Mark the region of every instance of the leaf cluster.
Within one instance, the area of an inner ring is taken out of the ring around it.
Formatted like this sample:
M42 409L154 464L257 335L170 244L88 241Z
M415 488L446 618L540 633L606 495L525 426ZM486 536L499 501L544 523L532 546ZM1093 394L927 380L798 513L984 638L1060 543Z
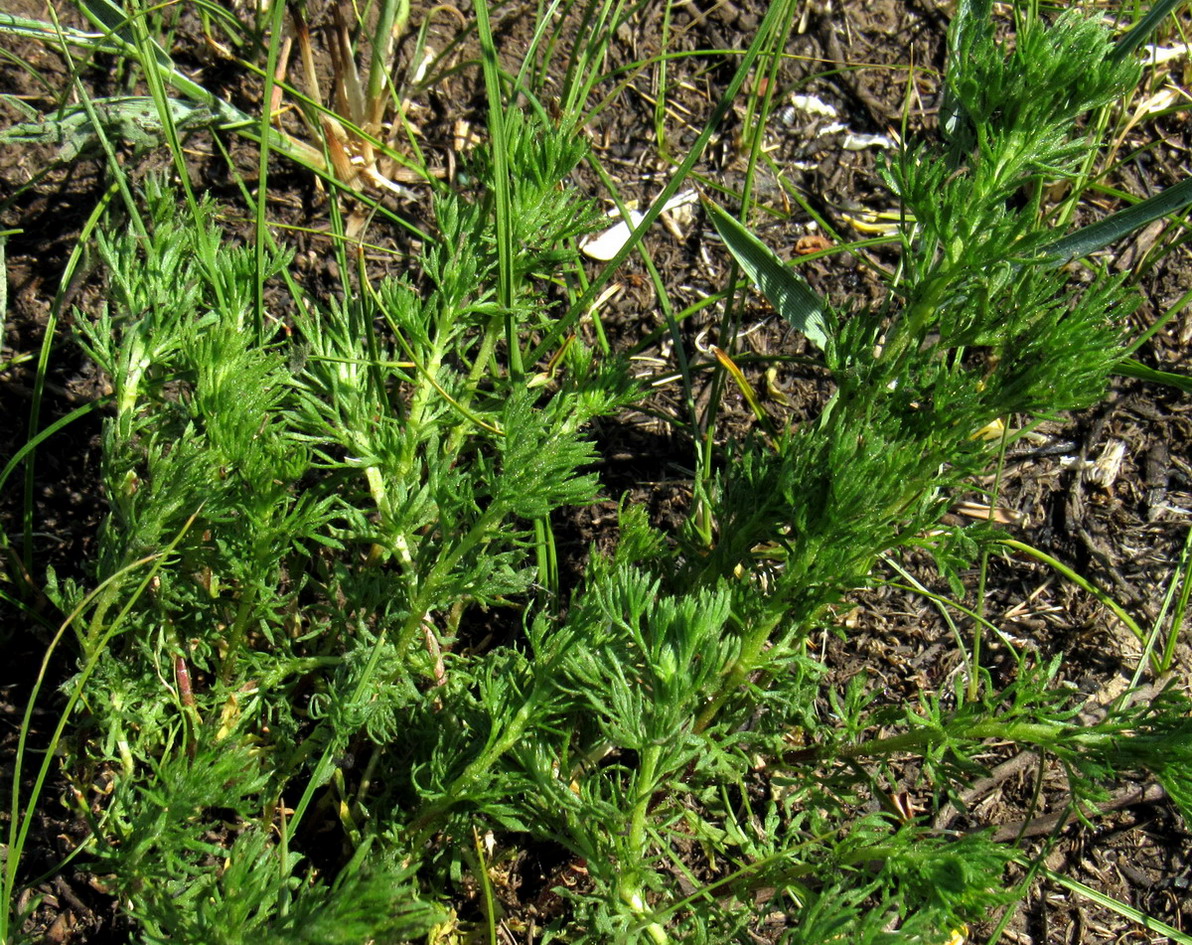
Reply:
M419 278L388 278L324 307L303 303L287 342L260 337L253 329L257 264L249 250L228 244L206 203L187 216L160 181L147 184L145 235L104 236L98 249L111 277L108 304L96 319L78 316L80 342L113 383L116 407L104 428L104 484L111 505L93 575L102 588L79 635L83 657L106 653L90 676L79 753L117 762L117 783L97 833L150 940L284 939L297 930L307 941L387 940L426 930L436 914L407 883L411 867L393 868L392 846L346 869L332 887L299 875L299 857L276 845L259 811L276 808L316 771L334 772L329 790L349 790L337 758L396 744L429 713L422 689L444 672L440 662L469 606L506 607L533 588L538 572L535 525L560 506L588 503L597 490L585 425L636 396L622 369L602 366L578 343L532 386L501 366L500 329L509 317L526 336L550 314L541 281L570 256L563 243L584 229L591 213L561 184L583 152L574 137L528 120L511 122L510 140L526 171L514 189L523 227L512 313L497 306L491 164L477 161L478 197L443 190L434 201L440 233L424 254ZM441 696L483 694L483 712L505 724L497 691L501 653L475 668L465 666ZM417 798L419 763L384 777L392 797ZM356 841L370 808L344 796L338 822ZM151 586L137 590L137 569L169 554ZM289 257L279 251L264 261L266 280L283 273ZM443 717L467 717L462 704Z

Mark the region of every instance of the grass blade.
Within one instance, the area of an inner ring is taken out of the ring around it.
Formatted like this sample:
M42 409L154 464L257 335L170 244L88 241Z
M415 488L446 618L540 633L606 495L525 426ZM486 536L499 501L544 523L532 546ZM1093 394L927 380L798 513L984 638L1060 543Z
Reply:
M593 280L581 297L574 302L566 315L547 333L527 360L533 364L547 351L551 350L589 308L599 293L633 250L641 238L662 212L668 201L679 191L732 106L763 47L766 35L782 11L782 4L772 4L766 14L753 40L741 59L736 71L696 140L691 145L687 155L679 166L675 168L668 183L658 195L620 251L610 260Z
M1173 387L1185 392L1192 393L1192 377L1183 374L1153 369L1132 358L1127 358L1118 365L1115 371L1119 375L1149 382L1162 384Z
M802 278L790 270L774 252L767 247L735 219L712 201L705 199L703 204L715 228L738 263L775 309L791 326L802 333L820 350L825 350L829 339L823 301Z
M1149 198L1078 230L1051 244L1047 252L1054 265L1058 266L1086 256L1100 249L1155 220L1180 211L1192 203L1192 179L1187 179Z
M482 66L488 102L488 121L494 168L494 199L499 273L498 282L498 299L504 315L510 375L518 379L522 373L521 351L513 321L512 306L514 293L512 261L513 256L509 170L504 128L504 107L501 83L501 74L486 1L475 4L477 30L482 52Z
M1133 52L1148 38L1162 20L1166 18L1175 8L1181 4L1182 0L1157 0L1138 23L1120 39L1111 56L1114 59L1121 59Z
M1078 881L1044 868L1042 872L1046 877L1064 888L1085 897L1098 905L1111 911L1139 925L1148 930L1168 937L1178 945L1192 945L1192 936L1146 914L1112 897L1106 895Z

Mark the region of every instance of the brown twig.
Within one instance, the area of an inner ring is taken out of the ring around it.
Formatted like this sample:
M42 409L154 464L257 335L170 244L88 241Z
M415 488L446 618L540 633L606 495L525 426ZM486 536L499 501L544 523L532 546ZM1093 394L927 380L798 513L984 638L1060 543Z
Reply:
M1152 804L1167 798L1167 793L1160 784L1150 784L1143 787L1133 787L1123 790L1109 800L1095 805L1086 805L1083 810L1084 816L1090 819L1125 808L1141 804ZM1074 811L1070 808L1063 811L999 827L992 838L996 842L1006 842L1018 837L1027 838L1048 834L1064 826L1074 815Z

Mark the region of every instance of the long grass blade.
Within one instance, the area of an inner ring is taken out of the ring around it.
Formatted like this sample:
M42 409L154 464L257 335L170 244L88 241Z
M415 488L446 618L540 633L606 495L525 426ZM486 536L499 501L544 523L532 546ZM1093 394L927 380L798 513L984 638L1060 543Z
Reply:
M827 347L829 339L824 302L801 277L791 271L773 251L759 240L739 222L712 201L705 199L703 205L717 231L738 263L783 319L803 334L821 351Z
M1132 358L1128 358L1119 363L1115 370L1117 374L1153 383L1163 384L1178 389L1187 393L1192 393L1192 378L1184 374L1153 369Z
M1186 179L1149 198L1078 230L1051 244L1046 251L1046 256L1053 265L1059 266L1084 257L1108 245L1153 221L1180 211L1192 204L1192 179Z
M1127 33L1119 40L1111 55L1111 59L1121 59L1135 51L1142 43L1146 41L1162 21L1174 10L1183 3L1183 0L1156 0L1140 21Z
M486 0L476 3L477 30L482 52L482 66L488 102L488 120L494 176L493 186L498 260L498 301L504 315L510 374L516 379L522 374L522 357L512 311L514 293L512 261L513 257L509 168L504 129L504 99L499 64Z
M1076 880L1043 867L1042 874L1060 886L1085 898L1139 925L1148 930L1168 937L1178 945L1192 945L1192 936L1148 915L1121 901L1098 891Z
M735 73L684 160L674 171L669 182L658 195L620 251L608 261L580 298L575 301L569 310L544 337L528 360L533 364L547 351L553 350L560 340L589 309L593 301L660 215L670 200L685 182L718 128L732 107L740 90L762 50L771 29L784 8L784 4L771 4L752 42L742 57Z

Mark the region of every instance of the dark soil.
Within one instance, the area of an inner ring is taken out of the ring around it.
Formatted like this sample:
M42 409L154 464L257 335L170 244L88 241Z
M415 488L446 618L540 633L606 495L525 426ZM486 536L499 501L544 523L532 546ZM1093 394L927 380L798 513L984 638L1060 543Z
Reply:
M1078 416L1055 418L1009 455L998 485L996 515L1016 535L1103 586L1145 626L1160 614L1192 517L1192 403L1179 390L1122 378L1102 404ZM752 183L757 200L776 211L757 222L761 239L798 254L864 235L849 220L894 207L874 174L877 149L845 150L845 134L880 135L933 131L947 17L932 1L807 6L788 44L775 101L811 95L838 111L835 119L780 104L767 139L770 160ZM36 433L107 393L69 334L74 308L94 311L102 285L84 260L69 279L70 254L108 182L100 162L86 158L55 168L52 149L31 147L0 151L0 228L17 230L6 243L7 308L0 375L0 458L6 463ZM997 825L1050 844L1046 865L1177 928L1192 928L1192 835L1154 784L1124 785L1092 827L1046 820L1066 799L1062 776L1034 760L992 756L986 762L998 776L970 798L966 813L941 818L941 829ZM106 502L97 491L101 408L76 417L37 449L33 466L19 467L0 490L0 521L6 534L3 601L14 601L0 631L7 656L0 674L0 782L9 786L22 712L59 617L41 593L48 571L83 580ZM1044 566L1024 557L991 560L984 605L1015 647L1066 656L1067 676L1097 705L1116 696L1140 648L1106 608ZM597 429L607 501L559 524L564 567L576 576L590 545L614 542L617 500L645 503L655 522L674 527L690 503L691 439L661 417L687 423L678 385L659 382L644 410ZM625 89L587 125L593 148L627 198L647 203L659 192L674 167L660 152L683 157L736 65L728 55L672 59L665 143L654 138L655 96L649 71L628 77ZM839 682L862 672L882 681L891 703L936 690L960 669L960 654L941 616L919 595L883 586L863 592L839 616L850 632L823 640ZM47 792L26 856L29 875L48 872L33 921L47 943L124 941L129 932L99 879L63 859L82 838L70 788L60 780ZM826 394L823 375L798 361L806 345L752 295L741 312L736 348L773 416L785 423L811 417ZM1036 882L1004 934L1014 942L1051 943L1141 941L1146 933L1116 914L1045 880ZM639 262L629 261L598 318L614 349L637 356L642 375L657 379L674 372L674 352L653 286ZM1140 333L1192 287L1192 263L1178 229L1155 225L1105 257L1110 268L1130 273L1145 300L1132 330ZM676 312L723 286L726 258L698 211L671 230L659 224L646 240ZM1179 181L1192 138L1180 113L1145 121L1123 139L1110 187L1145 196ZM512 866L508 883L498 888L511 928L531 928L562 906L551 888L583 882L581 866L538 850ZM483 126L473 69L414 98L429 160L450 172L456 120ZM675 8L670 49L742 49L750 43L763 8L723 1ZM878 247L818 259L801 268L816 289L844 308L881 297L880 271L896 262L892 252ZM258 109L259 83L210 51L184 15L175 42L178 61L251 113ZM0 89L47 111L47 88L66 89L69 75L58 55L33 42L11 44L45 83L11 57L0 58ZM324 229L327 204L309 176L279 161L270 179L270 209L279 223ZM697 401L711 397L721 308L712 306L682 322L682 340L695 370ZM747 163L736 138L748 117L740 107L696 170L710 187L741 188ZM1192 315L1185 309L1137 353L1152 368L1189 374ZM313 290L337 285L325 240L304 230L295 236L297 278ZM640 61L659 51L662 5L649 3L612 53L617 61ZM191 143L194 179L235 204L236 192L218 151L200 137ZM744 401L730 388L717 435L737 436L754 423ZM506 9L495 24L512 56L525 48L527 16ZM95 95L116 93L111 62L97 62L80 74ZM32 724L32 747L45 743L57 716L45 695ZM929 561L909 557L901 566L936 591L948 589ZM246 181L256 178L255 151L237 142L231 150ZM445 45L459 25L438 13L431 41ZM125 149L120 156L140 173L161 158ZM47 692L72 669L63 657L50 663ZM9 12L45 18L37 0L15 0ZM369 241L399 250L404 237L376 228ZM987 515L976 492L955 516ZM888 789L915 797L914 771ZM406 200L395 209L417 220L426 204ZM1006 660L1005 643L992 641L989 666ZM44 390L36 385L38 359L48 352ZM577 186L600 194L596 180L582 174ZM1187 645L1179 653L1179 673L1188 677ZM0 123L18 118L0 102ZM1086 208L1089 219L1113 206Z

